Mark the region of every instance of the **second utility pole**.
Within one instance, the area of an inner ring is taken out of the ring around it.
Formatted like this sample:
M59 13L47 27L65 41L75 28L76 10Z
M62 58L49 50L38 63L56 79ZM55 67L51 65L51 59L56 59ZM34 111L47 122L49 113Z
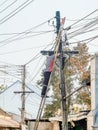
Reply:
M25 123L25 83L26 73L26 69L25 71L26 66L24 64L23 67L23 74L22 87L22 92L21 99L22 97L22 102L21 115L21 129L22 129Z
M66 89L65 84L64 69L64 61L65 59L63 55L62 44L62 39L60 39L59 48L58 46L58 51L60 54L60 84L61 94L61 98L62 112L62 130L68 130L67 114L67 110L66 97L65 99L66 95ZM57 36L59 34L60 28L60 24L61 26L60 21L60 13L58 10L56 13L56 19L57 27L56 25L57 29Z

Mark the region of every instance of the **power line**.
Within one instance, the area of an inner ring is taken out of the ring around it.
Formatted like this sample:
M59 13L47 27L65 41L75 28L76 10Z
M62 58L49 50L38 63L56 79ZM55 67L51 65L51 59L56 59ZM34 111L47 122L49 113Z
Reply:
M32 82L36 76L37 76L39 72L42 68L44 65L44 63L43 63L38 70L31 80ZM40 59L41 61L41 58Z
M92 21L88 23L84 26L83 27L78 29L74 31L69 34L69 39L71 39L71 38L81 34L85 32L83 31L85 31L94 26L97 24L98 24L97 20L98 22L98 16L97 19Z
M24 34L26 33L24 32L13 32L11 33L2 33L0 34L1 36L4 35L16 35L19 34L17 35ZM39 33L43 33L47 32L45 33L49 32L53 32L55 30L49 30L45 31L33 31L35 32L30 31L27 33L31 34L29 33L36 33L34 34Z
M8 44L8 43L5 43L5 42L10 42L10 41L13 41L13 38L18 37L18 38L16 38L16 39L19 39L20 38L21 39L21 37L23 37L23 36L28 34L31 33L31 30L33 30L47 23L49 20L52 20L55 17L52 18L47 20L46 21L29 29L26 30L14 36L13 36L2 41L0 41L0 43L3 43L4 42L4 44L3 45L1 45L1 47ZM21 36L22 35L22 36ZM19 37L18 36L19 36ZM15 39L14 39L15 40Z
M43 46L35 47L24 49L12 51L1 53L0 54L1 55L5 55L10 54L17 53L30 50L34 50L45 46L44 44ZM47 44L48 46L52 44Z
M11 76L16 78L20 80L22 80L14 74L11 74L6 71L2 70L0 70L0 72L4 73Z
M25 64L26 65L30 64L34 59L35 58L41 53L37 53L34 57ZM48 45L44 48L45 50L48 46Z
M6 1L3 1L0 5L1 6L5 4L8 0L4 0Z
M31 38L33 38L33 37L46 34L51 33L51 31L47 32L45 32L33 35L31 35L23 37L17 38L7 41L5 42L7 43L2 44L0 47L2 47L10 43L15 41L20 40Z
M10 13L6 16L0 20L0 24L3 24L4 23L12 17L18 13L31 3L35 0L30 0L32 1L28 0L23 3L17 8Z
M93 39L98 38L98 35L85 39L78 41L70 43L70 44L81 43L88 41Z
M81 19L68 19L68 18L65 20L70 21L79 21ZM83 19L83 21L88 21L93 19L94 20L96 18L89 18L87 19Z
M83 20L93 14L98 11L98 9L95 10L87 15L80 19L74 23L69 26L71 27L75 25Z
M6 10L18 1L16 0L14 1L10 4L0 11L0 13L4 12Z

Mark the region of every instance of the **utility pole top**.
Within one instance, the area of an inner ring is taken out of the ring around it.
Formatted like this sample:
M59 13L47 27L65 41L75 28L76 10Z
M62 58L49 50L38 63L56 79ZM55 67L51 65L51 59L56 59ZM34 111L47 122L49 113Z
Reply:
M56 24L57 32L56 30L57 35L58 35L60 27L60 11L56 11Z

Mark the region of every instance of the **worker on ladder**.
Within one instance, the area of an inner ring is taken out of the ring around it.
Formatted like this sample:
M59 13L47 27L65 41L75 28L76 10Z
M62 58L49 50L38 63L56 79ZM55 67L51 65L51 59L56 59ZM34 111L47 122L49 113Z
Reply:
M53 69L54 61L54 57L55 57L53 53L49 52L49 53L46 60L46 66L44 70L44 76L43 87L41 93L41 97L45 97L46 91L47 91L47 87L49 82L50 76Z
M45 97L45 96L47 89L47 88L49 81L51 73L53 70L54 61L55 57L54 53L49 52L46 60L46 66L44 70L44 76L43 87L41 93L41 97ZM60 55L60 53L57 53L56 55L57 59ZM46 97L48 97L47 95Z

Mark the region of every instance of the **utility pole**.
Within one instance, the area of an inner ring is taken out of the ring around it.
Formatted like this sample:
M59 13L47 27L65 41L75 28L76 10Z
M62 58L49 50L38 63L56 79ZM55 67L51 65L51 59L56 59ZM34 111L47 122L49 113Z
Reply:
M30 91L26 90L26 82L25 84L26 78L26 65L22 65L21 68L22 66L22 87L21 91L16 91L13 93L17 94L21 94L21 105L22 103L21 108L21 130L24 130L25 128L25 112L26 114L25 109L25 104L26 100L25 97L26 93L34 93L34 91Z
M62 47L62 39L60 39L60 41L58 51L60 54L60 84L61 94L61 98L62 112L62 130L68 130L68 126L67 115L68 117L67 113L66 98L65 99L66 95L66 88L65 84L64 69L64 61L66 57L64 57ZM58 10L56 13L56 23L57 27L56 25L57 31L57 36L59 34L60 28L60 13Z
M22 76L23 74L22 85L22 93L21 98L22 102L21 115L21 129L22 129L25 123L25 86L26 72L26 67L27 66L23 65L23 72Z

